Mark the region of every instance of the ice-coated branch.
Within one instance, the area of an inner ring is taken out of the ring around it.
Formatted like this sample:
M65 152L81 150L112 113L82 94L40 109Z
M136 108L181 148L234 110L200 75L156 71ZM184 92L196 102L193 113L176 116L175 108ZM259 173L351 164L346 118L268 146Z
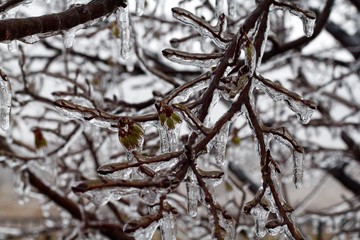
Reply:
M171 180L167 177L160 177L162 178L154 179L151 181L147 182L140 180L131 180L131 181L119 179L115 180L107 180L103 179L91 180L82 181L72 187L72 190L75 192L82 193L93 190L98 189L110 188L115 187L137 188L139 189L148 187L169 188L172 184Z
M60 31L69 29L96 19L111 13L119 7L126 7L126 4L124 0L94 0L85 5L76 5L63 12L35 17L21 18L0 20L0 41L20 39L29 36L37 34L58 34Z
M0 13L4 12L20 4L26 0L9 0L0 5Z
M98 173L104 175L112 173L116 171L118 171L129 168L139 167L145 164L169 161L170 159L179 157L183 152L183 151L172 152L168 153L164 153L159 155L153 156L143 156L143 155L139 153L134 151L133 153L134 157L138 160L138 162L132 163L126 162L116 163L112 163L101 165L97 170Z
M220 53L205 54L199 53L190 53L182 51L170 49L164 49L162 52L164 56L165 57L171 61L181 64L186 65L191 65L199 67L205 67L203 68L211 67L217 64L220 60L223 55Z

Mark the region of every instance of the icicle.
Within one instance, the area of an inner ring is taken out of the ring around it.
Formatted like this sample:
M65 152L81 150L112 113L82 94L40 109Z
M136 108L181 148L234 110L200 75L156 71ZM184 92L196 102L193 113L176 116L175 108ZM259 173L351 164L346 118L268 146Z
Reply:
M32 36L28 36L23 39L26 43L32 44L38 42L40 39L38 35L30 35Z
M186 183L187 193L187 200L188 212L191 217L195 217L197 215L197 211L199 194L199 187L195 175L191 169L189 169Z
M145 4L145 0L136 0L136 15L141 16L143 15L144 11Z
M0 69L1 76L0 83L0 128L6 131L7 130L9 129L10 123L11 104L12 96L12 90L10 80L6 77L4 77Z
M167 133L169 141L170 146L170 150L171 152L178 151L179 147L179 140L181 125L181 123L175 125L175 129L169 129Z
M236 0L227 0L228 8L228 14L231 18L235 18L236 16Z
M213 27L208 23L201 18L184 9L176 7L172 9L174 19L175 18L184 23L193 27L203 36L209 38L220 48L224 49L227 47L228 43L219 38L216 33L216 29Z
M157 125L158 131L159 131L160 145L161 153L164 153L169 152L170 146L169 140L168 137L168 131L165 127Z
M276 226L278 227L271 228L267 228L268 233L272 236L275 236L283 232L284 230L283 226Z
M219 164L223 165L225 161L226 149L226 148L228 137L230 122L228 122L224 124L220 131L216 136L215 145L215 147L217 151L215 159L216 159L217 164Z
M111 189L96 189L94 190L88 191L82 194L84 196L93 202L94 204L102 206L107 204L112 198L112 196Z
M139 193L140 197L144 200L145 203L151 206L159 202L160 197L158 193L152 189L148 188L143 188L145 189L141 189Z
M12 40L14 41L11 41L7 44L8 48L8 49L11 53L15 53L16 52L18 48L18 44L16 40Z
M263 40L262 44L260 48L260 52L259 57L257 61L257 67L260 67L262 60L262 58L266 48L266 43L267 41L270 28L270 19L267 12L263 13L268 15L266 16L262 16L267 18L266 27L265 31L264 32Z
M223 12L224 14L224 0L216 0L215 5L216 15L217 17L221 15Z
M275 101L284 101L289 107L292 111L296 113L298 119L304 124L308 123L310 120L313 113L315 107L310 107L302 102L303 100L296 94L292 93L290 94L295 95L300 99L298 100L294 99L294 98L288 95L291 93L285 94L283 90L283 92L278 91L274 89L274 88L270 86L275 84L274 83L269 81L266 85L261 82L255 79L254 84L255 82L255 87L266 93ZM276 86L279 87L280 89L280 86ZM265 78L264 81L266 81Z
M290 13L300 18L303 24L303 28L304 32L307 37L311 37L314 31L316 17L315 13L311 11L307 11L306 14L309 16L306 16L303 12L292 9L290 9Z
M266 223L269 213L269 211L267 211L262 207L258 205L251 210L251 214L253 215L255 223L255 232L258 237L263 237L266 235L266 231L265 227Z
M75 141L79 138L82 133L84 129L83 125L80 125L78 129L70 138L66 143L57 153L58 156L62 156L66 153L67 153L70 147L75 146L76 146Z
M223 55L222 53L204 54L195 53L191 53L170 49L164 49L162 52L165 57L171 61L174 62L184 65L188 65L200 67L204 68L208 68L217 65Z
M209 107L209 109L214 109L214 108L219 101L220 99L220 91L216 90L215 90L213 95L212 97L212 101ZM204 126L210 128L211 126L211 114L207 114L207 115L204 121Z
M71 48L73 45L76 33L76 30L74 29L70 29L63 32L63 39L64 47L67 48Z
M130 50L130 27L129 16L128 7L123 8L121 6L116 12L117 23L120 30L121 46L121 58L125 60L129 58Z
M211 192L216 186L217 186L223 182L224 178L224 172L220 171L204 171L199 168L198 167L198 171L202 177L204 181L208 187Z
M163 212L163 217L161 221L161 236L162 240L176 240L176 220L172 212Z
M293 179L295 188L299 189L300 188L302 187L303 183L303 174L304 168L303 164L304 158L303 153L302 153L295 151L293 153L293 173L294 171Z
M14 188L16 192L20 195L19 204L23 205L27 202L29 201L28 193L29 195L31 188L29 181L28 171L27 173L26 169L20 169L14 176Z
M134 235L133 235L135 239L136 240L152 239L152 237L154 234L159 224L157 223L159 222L154 222L145 228L141 228L135 231Z

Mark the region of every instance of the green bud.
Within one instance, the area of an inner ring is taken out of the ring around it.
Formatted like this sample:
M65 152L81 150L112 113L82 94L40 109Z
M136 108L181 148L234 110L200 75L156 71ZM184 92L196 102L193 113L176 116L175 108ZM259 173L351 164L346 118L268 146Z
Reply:
M175 128L175 124L173 119L171 118L167 118L166 123L169 129L174 129Z
M181 123L182 121L179 115L174 112L173 112L171 116L172 119L177 123Z
M231 140L233 144L238 145L239 145L241 141L240 137L234 136Z
M161 125L163 126L166 120L166 115L164 113L160 113L159 118Z

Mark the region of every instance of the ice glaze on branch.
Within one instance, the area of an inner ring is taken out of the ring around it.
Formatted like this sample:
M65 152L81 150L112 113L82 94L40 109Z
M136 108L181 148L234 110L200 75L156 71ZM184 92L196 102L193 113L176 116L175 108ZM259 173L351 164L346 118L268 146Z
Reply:
M125 0L94 0L85 5L78 4L63 12L45 15L37 17L33 17L18 19L10 19L0 20L0 41L20 39L29 36L37 34L52 33L56 34L62 30L67 30L79 25L101 17L111 13L119 7L125 7L126 5Z

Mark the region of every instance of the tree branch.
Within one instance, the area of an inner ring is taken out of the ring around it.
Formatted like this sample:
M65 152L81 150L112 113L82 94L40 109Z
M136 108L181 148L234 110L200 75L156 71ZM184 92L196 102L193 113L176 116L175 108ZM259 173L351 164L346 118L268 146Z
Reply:
M49 33L57 33L63 30L67 30L90 21L111 13L119 7L125 7L126 5L125 0L94 0L85 5L76 5L63 12L36 17L32 17L19 19L12 19L0 20L0 41L20 39L31 35Z

